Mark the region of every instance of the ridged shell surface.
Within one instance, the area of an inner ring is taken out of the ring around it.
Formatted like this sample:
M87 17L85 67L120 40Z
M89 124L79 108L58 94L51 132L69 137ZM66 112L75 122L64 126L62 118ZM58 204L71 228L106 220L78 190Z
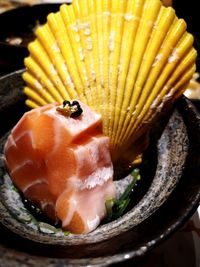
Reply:
M183 93L195 70L196 51L193 47L193 36L186 31L186 22L182 19L178 19L173 9L164 7L159 0L74 0L72 5L62 5L57 13L48 14L47 23L37 28L36 33L36 38L28 47L30 54L25 60L26 72L22 75L26 85L24 92L28 96L27 105L33 108L55 101L61 103L66 99L79 99L102 114L104 134L109 135L113 159L117 157L137 141L151 126L154 120L161 112L168 102L173 102Z

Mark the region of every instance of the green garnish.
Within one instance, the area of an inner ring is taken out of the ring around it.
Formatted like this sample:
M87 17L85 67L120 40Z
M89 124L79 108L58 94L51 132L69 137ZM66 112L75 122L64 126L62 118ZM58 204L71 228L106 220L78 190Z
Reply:
M64 236L69 236L67 235L72 234L68 231L63 231L62 229L62 231L64 234Z
M18 188L14 185L12 183L11 189L12 187L12 190L18 193L19 193L19 192Z
M130 184L126 189L119 199L115 199L111 198L107 200L105 204L107 213L106 222L109 222L118 218L123 215L130 202L131 198L131 194L133 189L137 182L137 181L141 179L140 173L138 168L137 168L133 170L131 174L133 178L132 182Z

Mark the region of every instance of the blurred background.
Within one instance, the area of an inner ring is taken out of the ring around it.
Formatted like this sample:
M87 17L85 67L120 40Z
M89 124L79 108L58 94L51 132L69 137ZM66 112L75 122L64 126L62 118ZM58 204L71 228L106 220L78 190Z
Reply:
M30 41L34 39L34 31L37 26L46 22L46 17L51 11L56 12L59 8L60 4L64 2L70 3L72 1L62 1L30 0L0 0L0 62L0 76L4 75L24 67L23 60L28 54L27 45Z

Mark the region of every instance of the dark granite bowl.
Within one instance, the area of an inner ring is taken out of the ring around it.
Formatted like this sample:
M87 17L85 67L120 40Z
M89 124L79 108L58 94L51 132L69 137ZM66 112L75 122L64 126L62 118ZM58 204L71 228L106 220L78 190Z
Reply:
M177 104L164 128L158 124L150 136L150 144L144 155L144 159L141 169L142 178L132 195L132 199L128 211L120 218L110 223L103 224L90 234L84 235L72 235L66 236L60 231L54 231L52 227L47 229L45 224L35 220L34 223L30 218L30 213L24 207L18 193L12 190L12 185L8 175L3 165L3 145L6 138L6 134L14 125L27 109L24 104L24 96L22 92L23 83L21 76L22 70L0 78L0 118L1 128L0 187L0 220L1 224L0 231L0 266L19 266L28 260L27 266L105 266L143 255L156 246L183 225L198 207L200 196L200 185L199 181L200 163L200 117L196 109L188 99L182 98ZM121 184L117 182L120 189Z

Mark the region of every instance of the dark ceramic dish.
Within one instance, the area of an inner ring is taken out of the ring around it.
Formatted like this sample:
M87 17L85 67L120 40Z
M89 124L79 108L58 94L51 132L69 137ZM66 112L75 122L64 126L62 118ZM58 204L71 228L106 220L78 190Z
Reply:
M106 266L144 255L167 238L185 223L194 212L198 206L200 198L200 185L199 181L200 165L200 117L197 111L190 101L184 98L179 101L164 129L159 126L151 133L150 144L144 155L144 160L141 170L142 178L132 195L132 200L128 210L122 217L110 223L104 224L92 233L85 235L74 235L64 236L62 232L43 231L41 225L30 223L29 217L30 213L22 207L23 212L16 217L16 207L10 204L13 200L21 205L21 201L17 194L10 194L12 186L3 164L3 144L6 138L5 134L12 128L27 109L24 104L24 96L22 92L23 82L21 78L22 70L0 78L0 131L1 137L0 184L0 210L1 214L0 239L0 266L19 266L28 260L27 266L49 266L53 267L60 266Z

